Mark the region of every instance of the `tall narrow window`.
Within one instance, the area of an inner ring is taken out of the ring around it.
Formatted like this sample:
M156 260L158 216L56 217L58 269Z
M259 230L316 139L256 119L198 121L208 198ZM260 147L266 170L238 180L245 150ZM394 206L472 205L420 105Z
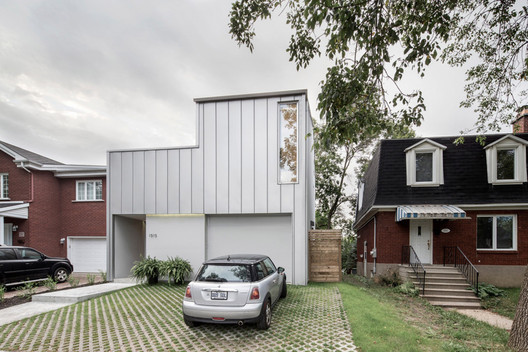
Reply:
M9 197L8 178L8 174L0 174L0 199L8 199Z
M279 103L280 117L280 124L279 131L280 135L279 156L279 183L296 183L298 180L298 113L297 102L291 102L287 103Z
M515 179L515 149L497 149L497 180L511 180Z
M87 201L102 200L102 180L95 180L93 181L77 181L77 192L76 200L81 201Z
M416 154L416 182L433 182L433 152L427 152L423 153L418 151Z

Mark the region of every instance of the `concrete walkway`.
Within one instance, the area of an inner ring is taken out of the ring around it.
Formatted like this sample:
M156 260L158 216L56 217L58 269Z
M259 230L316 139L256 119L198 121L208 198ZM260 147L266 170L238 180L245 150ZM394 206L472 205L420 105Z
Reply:
M79 302L94 298L114 291L120 290L137 284L129 282L127 283L107 283L90 286L48 292L32 296L32 302L22 304L7 308L2 310L0 316L0 326L51 311Z
M457 309L456 311L461 314L465 315L477 320L485 322L493 326L501 328L510 331L512 327L513 321L510 319L495 313L482 309Z

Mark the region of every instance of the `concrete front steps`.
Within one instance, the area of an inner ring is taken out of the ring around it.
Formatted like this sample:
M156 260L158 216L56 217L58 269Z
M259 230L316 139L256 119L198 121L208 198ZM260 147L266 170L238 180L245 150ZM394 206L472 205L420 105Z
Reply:
M420 292L420 295L427 300L433 305L447 308L470 309L481 309L480 300L474 293L463 274L457 268L439 265L424 265L426 276L425 293ZM399 273L413 282L416 287L420 287L420 283L415 276L414 272L411 267L402 266Z

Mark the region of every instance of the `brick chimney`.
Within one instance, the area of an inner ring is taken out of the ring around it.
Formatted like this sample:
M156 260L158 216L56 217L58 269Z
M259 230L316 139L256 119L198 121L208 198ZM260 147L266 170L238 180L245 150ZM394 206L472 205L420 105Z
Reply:
M513 124L513 133L528 133L528 105L526 105L519 108L517 117L514 123Z

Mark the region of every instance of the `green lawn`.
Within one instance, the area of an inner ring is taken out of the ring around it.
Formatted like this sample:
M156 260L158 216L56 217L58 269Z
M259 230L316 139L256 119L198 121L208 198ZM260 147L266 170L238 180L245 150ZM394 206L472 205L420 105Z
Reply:
M513 320L514 318L517 305L519 298L520 292L520 288L502 288L505 292L504 296L494 297L490 297L482 301L483 307L489 310L509 318Z
M347 277L346 282L338 284L353 334L355 343L362 351L504 351L510 351L506 346L509 335L507 331L494 327L459 314L453 311L448 311L432 306L420 298L416 297L409 297L396 292L393 288L382 286L369 282L363 282L353 277Z

